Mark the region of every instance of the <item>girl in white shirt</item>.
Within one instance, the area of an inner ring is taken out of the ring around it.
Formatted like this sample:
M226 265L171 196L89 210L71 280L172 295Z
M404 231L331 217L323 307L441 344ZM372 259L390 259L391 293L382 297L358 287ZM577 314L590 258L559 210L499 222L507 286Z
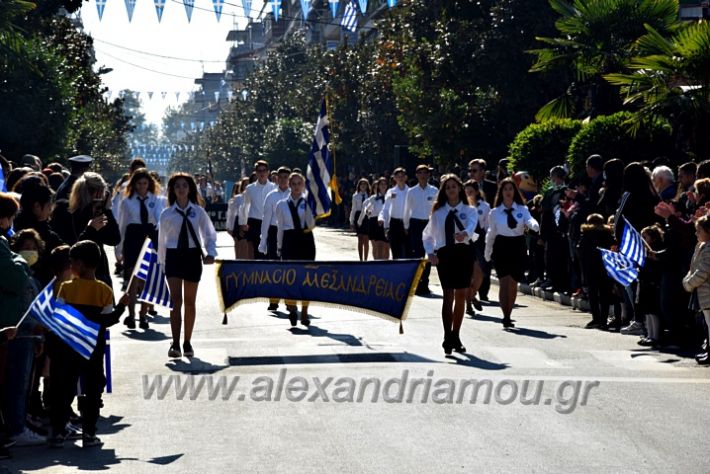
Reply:
M499 280L499 302L504 315L502 323L505 329L514 327L511 317L512 310L517 296L517 285L523 278L527 263L527 249L525 235L526 228L537 232L540 224L531 216L515 182L510 178L505 178L500 183L495 202L496 207L491 211L488 221L489 225L486 237L485 260L492 261Z
M239 183L235 183L233 187L232 196L228 204L226 228L228 233L234 239L235 259L254 259L253 248L246 239L245 233L242 229L239 219L239 214L244 201L244 191L249 183L249 178L243 177Z
M372 195L365 201L362 212L358 220L359 226L366 226L368 230L368 236L373 245L373 258L376 260L388 260L390 251L389 243L385 235L384 227L378 224L378 217L384 206L385 195L388 190L388 183L386 178L380 177L373 185L374 190Z
M474 255L473 274L466 305L466 313L472 316L475 315L474 306L477 311L482 311L482 306L480 302L476 297L484 279L484 270L487 265L484 257L485 249L485 235L488 225L488 218L490 211L490 206L486 201L480 189L479 183L475 180L469 180L464 185L465 190L469 205L475 208L477 213L478 223L476 229L477 238L472 248Z
M193 177L185 173L175 173L170 177L167 188L169 206L161 213L160 224L158 258L163 267L170 291L173 305L170 316L173 341L167 356L173 358L179 357L183 354L187 357L194 357L194 351L190 343L195 321L196 309L195 304L198 287L202 272L202 264L213 264L216 254L216 232L208 215L202 206L202 201ZM182 353L179 345L181 332L183 303L184 303L185 333ZM207 252L206 256L202 250L203 242Z
M289 177L289 187L291 191L288 197L278 202L275 211L277 223L277 244L282 260L315 260L316 250L313 232L315 221L312 210L308 204L305 194L305 177L299 173L292 173ZM298 320L297 301L286 300L291 325L296 326ZM302 301L302 308L300 317L301 323L308 328L310 324L308 313L308 301Z
M120 201L119 228L122 241L117 247L117 255L123 258L124 284L129 282L143 245L146 238L150 238L157 246L158 234L158 226L164 202L156 197L159 187L147 169L141 168L133 173L127 185L124 198ZM146 330L149 326L146 317L149 307L146 303L142 303L139 315L139 327ZM135 311L134 304L128 304L129 315L124 319L124 324L131 329L135 329ZM136 285L128 290L131 295L139 291L138 281L134 279Z
M442 318L444 329L444 340L442 346L447 355L453 351L464 353L466 349L461 342L459 334L463 319L466 301L473 271L474 256L471 247L477 236L475 232L478 220L477 210L468 205L463 184L456 174L449 174L442 177L439 191L432 209L431 217L423 232L422 241L431 264L436 266L443 291Z
M352 230L356 232L358 239L358 252L360 261L365 261L368 259L369 247L369 242L368 229L367 225L363 226L359 225L359 219L364 209L364 204L370 193L370 182L365 178L361 178L357 184L357 189L352 198L352 203L349 221Z

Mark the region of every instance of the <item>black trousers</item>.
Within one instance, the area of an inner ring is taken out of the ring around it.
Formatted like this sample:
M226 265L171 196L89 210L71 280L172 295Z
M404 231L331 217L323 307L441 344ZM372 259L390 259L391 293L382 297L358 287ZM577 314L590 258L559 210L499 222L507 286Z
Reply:
M388 238L390 245L393 259L401 259L406 258L410 255L409 246L409 240L405 233L403 220L399 219L391 218L389 223Z
M266 255L258 251L258 247L260 242L260 238L262 219L250 218L247 220L248 229L246 237L248 241L252 244L254 251L254 259L266 259Z
M417 219L410 219L409 230L410 254L412 258L422 258L426 257L425 251L423 245L422 237L423 231L429 220ZM418 290L423 290L428 288L431 265L427 263L418 285Z
M266 259L271 260L279 260L277 245L278 245L278 227L274 225L270 225L268 229L267 240L267 248Z

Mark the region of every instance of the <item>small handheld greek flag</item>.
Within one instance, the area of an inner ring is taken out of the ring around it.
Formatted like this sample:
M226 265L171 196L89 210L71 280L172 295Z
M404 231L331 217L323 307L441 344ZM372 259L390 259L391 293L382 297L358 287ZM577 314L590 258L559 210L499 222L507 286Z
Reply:
M620 284L626 287L638 278L638 274L639 272L634 262L620 253L600 248L599 250L602 254L602 258L604 266L609 276Z
M357 17L357 9L352 1L347 3L342 19L341 24L342 27L352 32L356 32L358 20Z
M94 351L99 335L100 325L87 319L75 308L68 304L56 302L53 295L54 278L40 293L29 307L28 312L36 318L64 342L83 357L88 360Z
M155 304L172 309L173 307L171 298L165 275L161 265L158 261L158 255L150 239L146 238L138 261L134 270L134 276L145 281L145 285L141 294L138 298L138 301Z
M620 249L620 253L636 264L640 267L643 267L647 254L645 245L642 237L636 229L632 227L626 218L624 216L624 228L622 233L622 237Z

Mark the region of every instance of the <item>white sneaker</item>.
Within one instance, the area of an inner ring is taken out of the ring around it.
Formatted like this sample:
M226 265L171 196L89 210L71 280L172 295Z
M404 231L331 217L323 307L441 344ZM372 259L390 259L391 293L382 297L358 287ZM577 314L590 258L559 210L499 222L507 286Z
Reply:
M46 443L46 437L37 434L31 430L25 427L23 431L17 435L16 435L11 438L15 443L15 447L42 445Z
M634 335L641 336L645 335L645 330L643 324L636 321L632 321L629 325L621 329L621 334L628 335Z

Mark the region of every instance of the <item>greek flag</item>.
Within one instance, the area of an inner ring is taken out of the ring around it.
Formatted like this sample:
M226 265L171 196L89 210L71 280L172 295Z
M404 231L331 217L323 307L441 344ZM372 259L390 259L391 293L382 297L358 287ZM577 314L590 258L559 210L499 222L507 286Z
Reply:
M64 342L83 357L89 359L95 348L99 335L100 325L88 320L75 308L67 304L56 302L53 295L54 278L40 293L29 307L28 312L37 319Z
M158 256L150 239L146 238L138 261L135 268L134 273L135 277L145 281L142 293L138 296L138 301L155 304L172 309L173 307L169 290L164 272L158 261Z
M636 264L640 267L643 267L647 255L645 246L642 238L638 231L633 228L624 216L624 228L622 233L622 237L620 249L620 253Z
M306 175L306 188L308 192L308 202L316 217L320 218L329 216L332 208L332 201L330 195L331 189L335 196L336 204L341 202L337 187L334 159L329 152L328 145L330 141L329 123L325 100L323 100L309 157Z
M351 0L346 6L341 23L341 26L345 29L355 32L357 28L357 22L358 24L357 15L357 9Z
M620 284L626 287L638 278L639 271L634 262L629 259L625 256L619 253L599 248L599 250L602 254L602 258L604 266L609 276Z

